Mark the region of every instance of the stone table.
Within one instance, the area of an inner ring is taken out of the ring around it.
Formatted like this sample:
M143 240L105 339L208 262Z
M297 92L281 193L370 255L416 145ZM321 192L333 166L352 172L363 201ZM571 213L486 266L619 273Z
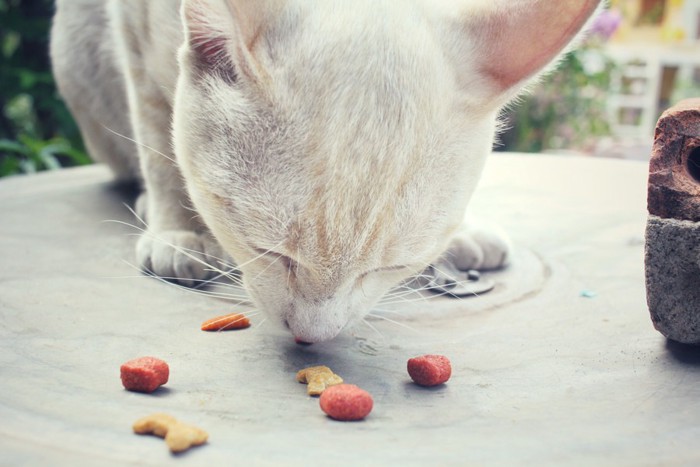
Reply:
M510 154L492 156L471 210L509 229L517 247L513 266L488 276L498 284L489 294L460 300L409 294L382 304L368 323L332 342L301 347L253 314L251 329L221 333L201 333L198 324L214 315L250 309L238 288L222 286L205 295L140 275L132 264L137 227L125 203L129 199L110 185L107 169L99 166L0 180L0 465L372 465L698 465L700 457L700 349L668 342L652 328L645 300L643 259L647 166L640 162ZM294 377L296 369L321 363L374 394L375 410L363 422L343 423L326 418ZM210 443L174 457L159 438L132 434L131 423L150 412L166 412L208 430ZM142 355L160 356L171 364L169 384L149 395L124 391L119 380L119 364ZM424 389L411 383L405 371L406 359L424 353L442 353L452 358L453 378L440 388Z

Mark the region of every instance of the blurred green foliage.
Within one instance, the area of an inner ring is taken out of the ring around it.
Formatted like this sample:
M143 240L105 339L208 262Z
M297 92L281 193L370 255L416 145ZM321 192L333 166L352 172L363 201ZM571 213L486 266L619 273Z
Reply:
M83 147L78 129L57 91L52 75L48 51L49 35L54 0L0 0L0 176L22 173L30 173L42 170L91 163Z
M567 55L555 72L546 77L539 83L535 85L531 94L526 95L512 106L504 115L505 131L501 136L497 151L539 152L548 150L571 149L583 152L591 152L600 138L611 134L610 119L607 107L608 92L616 65L605 53L602 43L593 41Z

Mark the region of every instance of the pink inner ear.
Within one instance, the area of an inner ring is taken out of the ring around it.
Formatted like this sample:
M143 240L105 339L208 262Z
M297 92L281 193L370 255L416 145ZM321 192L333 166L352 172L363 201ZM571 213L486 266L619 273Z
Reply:
M226 38L221 36L217 36L215 32L201 32L203 33L193 34L190 37L190 44L192 49L200 60L208 65L213 66L219 65L223 62L228 61L227 48L228 42Z
M475 28L479 33L483 45L489 52L483 61L482 70L495 81L502 90L508 89L534 75L555 58L575 36L598 6L600 0L560 0L556 2L537 2L528 9L523 9L514 14L497 14L487 18L482 18L483 23Z
M188 33L190 47L201 64L209 68L218 68L222 65L229 65L231 62L228 51L229 39L225 32L213 25L209 16L216 13L208 10L210 6L204 3L193 0L185 3L184 8L184 20Z

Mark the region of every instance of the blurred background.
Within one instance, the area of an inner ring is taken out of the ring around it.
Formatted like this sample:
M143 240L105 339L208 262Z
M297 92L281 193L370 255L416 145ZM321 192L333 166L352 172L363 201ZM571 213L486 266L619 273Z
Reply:
M700 97L700 0L611 0L608 9L596 21L591 34L577 50L567 56L558 70L506 112L507 131L500 137L496 151L543 152L645 160L649 158L656 120L665 109L686 97ZM54 0L0 0L0 176L28 173L90 163L76 126L57 92L51 74L47 48Z

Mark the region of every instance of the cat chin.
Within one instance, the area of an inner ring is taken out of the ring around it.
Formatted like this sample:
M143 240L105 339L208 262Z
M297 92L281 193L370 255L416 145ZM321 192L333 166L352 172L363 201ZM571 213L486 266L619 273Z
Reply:
M330 300L308 302L301 297L262 295L254 288L246 288L257 308L264 312L275 326L290 333L297 342L312 343L318 343L332 340L358 319L358 313L361 308L354 306L335 297ZM269 291L269 287L264 289Z
M335 327L337 326L305 327L303 326L297 327L290 323L290 331L296 342L301 342L309 344L330 341L332 340L340 334L344 327L345 326Z

